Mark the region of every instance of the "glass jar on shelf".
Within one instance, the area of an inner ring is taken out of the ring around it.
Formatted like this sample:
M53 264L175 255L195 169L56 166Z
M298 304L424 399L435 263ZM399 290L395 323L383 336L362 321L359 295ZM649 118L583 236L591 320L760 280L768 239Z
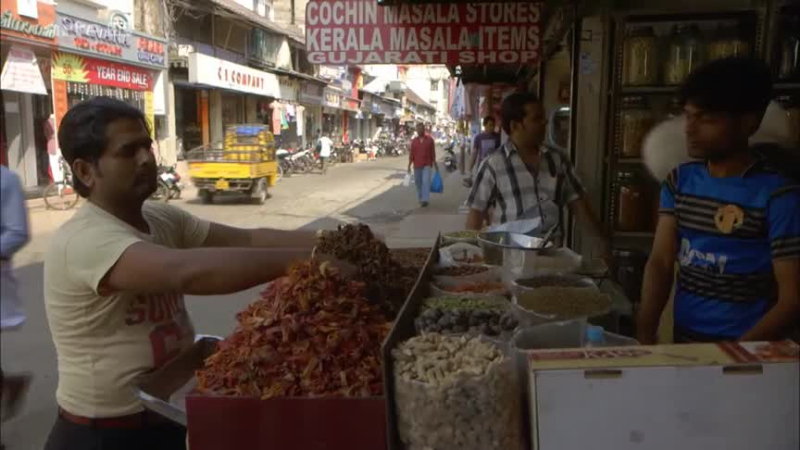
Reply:
M655 122L655 114L651 109L648 101L643 97L626 97L622 99L621 118L621 135L620 158L637 158L641 157L641 148L645 137Z
M622 170L618 173L617 180L617 208L615 222L615 230L623 232L638 232L647 231L652 216L651 201L647 191L647 186L638 173L632 170Z
M658 83L658 57L657 52L658 48L656 38L653 28L649 26L632 27L627 31L624 42L623 57L623 85L637 86L654 85Z
M664 75L664 82L668 85L680 85L688 75L696 68L702 64L702 49L700 41L700 32L698 26L691 24L674 25L668 48L668 52Z
M779 80L785 81L797 79L800 75L800 17L794 16L789 16L783 19L782 28L782 38L779 44L779 59L778 76Z
M729 57L742 57L749 56L751 51L750 44L742 37L744 34L739 31L739 27L730 25L721 25L716 29L713 39L708 43L706 53L709 60L723 59Z

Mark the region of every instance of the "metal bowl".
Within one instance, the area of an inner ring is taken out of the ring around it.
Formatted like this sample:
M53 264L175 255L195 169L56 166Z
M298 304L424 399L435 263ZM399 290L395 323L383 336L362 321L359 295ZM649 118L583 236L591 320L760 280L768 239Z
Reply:
M506 232L486 232L478 234L478 243L484 253L484 259L486 264L503 266L503 251L507 249L530 252L542 255L547 255L554 249L552 242L548 242L545 248L539 248L543 240L540 238L528 236L523 234Z

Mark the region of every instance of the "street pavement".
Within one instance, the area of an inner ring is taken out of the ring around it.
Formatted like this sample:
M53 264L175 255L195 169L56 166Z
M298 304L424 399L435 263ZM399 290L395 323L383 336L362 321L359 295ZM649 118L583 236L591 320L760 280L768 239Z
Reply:
M383 158L379 161L339 165L330 169L326 175L312 174L284 178L271 191L272 197L263 205L253 205L243 198L218 198L213 205L201 205L194 189L187 186L182 200L170 202L204 219L241 227L269 227L283 229L331 229L342 223L363 222L385 237L389 247L415 247L430 246L439 232L462 229L465 217L458 210L466 195L457 172L445 177L445 194L433 195L430 208L419 208L413 188L402 187L407 158ZM55 390L57 382L56 357L44 311L42 257L55 230L75 212L46 211L40 199L29 202L33 240L14 260L29 320L19 329L3 333L0 343L3 369L8 372L30 372L35 377L24 406L17 418L2 425L2 440L9 450L38 450L42 448L56 415ZM233 295L201 297L187 297L186 302L198 334L227 335L235 324L235 313L258 297L259 287Z

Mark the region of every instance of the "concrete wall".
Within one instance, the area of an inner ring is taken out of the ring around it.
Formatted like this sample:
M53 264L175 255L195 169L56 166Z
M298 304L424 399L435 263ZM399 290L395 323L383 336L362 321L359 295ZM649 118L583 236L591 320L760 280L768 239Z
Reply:
M413 65L408 67L406 78L406 84L424 99L436 107L439 115L447 115L447 98L446 93L449 88L449 81L450 74L448 70L445 66L433 65ZM432 81L438 80L438 90L432 90Z
M305 15L307 0L273 0L272 2L273 20L279 24L289 26L293 25L304 31L305 29ZM292 23L292 4L294 4L294 23Z
M212 142L222 141L224 137L222 107L222 92L219 90L211 90L209 93L209 111L210 141Z

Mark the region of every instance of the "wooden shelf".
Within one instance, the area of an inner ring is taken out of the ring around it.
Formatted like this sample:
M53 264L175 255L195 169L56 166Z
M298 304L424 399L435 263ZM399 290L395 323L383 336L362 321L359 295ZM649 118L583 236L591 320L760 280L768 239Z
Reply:
M640 158L619 158L619 157L614 161L618 164L644 164L644 160Z
M620 92L622 96L635 95L662 94L676 94L680 88L677 86L627 86L621 88Z

